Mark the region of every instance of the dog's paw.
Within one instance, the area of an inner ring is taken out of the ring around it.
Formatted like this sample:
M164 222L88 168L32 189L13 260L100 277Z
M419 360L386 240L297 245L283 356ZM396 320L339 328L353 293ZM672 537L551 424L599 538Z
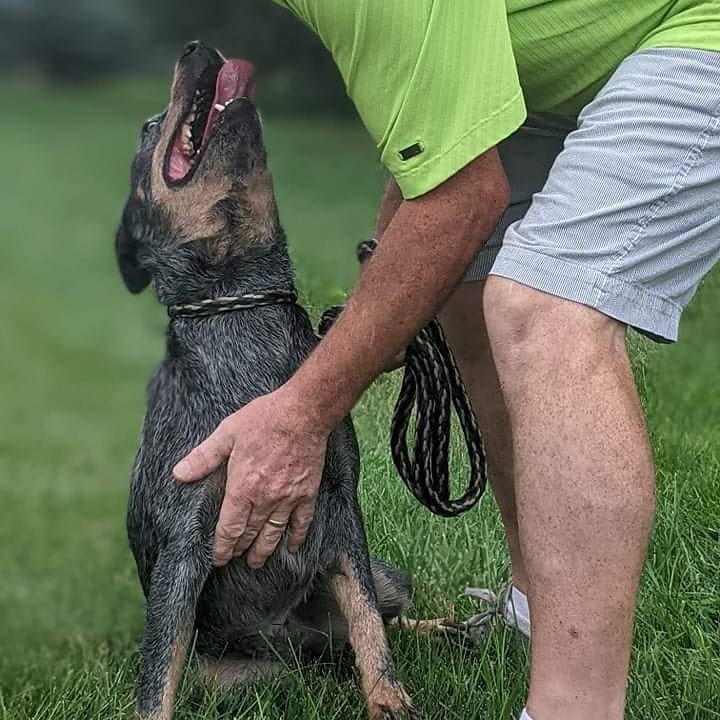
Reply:
M369 706L369 714L370 720L422 720L422 715L419 710L415 707L410 697L400 685L395 687L387 687L382 694L382 697L375 696Z
M377 707L378 713L371 715L371 720L423 720L423 716L415 706L411 704L399 708Z

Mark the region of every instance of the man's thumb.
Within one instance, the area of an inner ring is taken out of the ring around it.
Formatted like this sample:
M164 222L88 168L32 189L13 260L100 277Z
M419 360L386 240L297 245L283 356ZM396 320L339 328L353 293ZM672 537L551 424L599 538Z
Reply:
M216 431L181 460L177 464L173 469L174 478L181 482L195 482L205 478L227 460L232 450L232 437L220 426Z

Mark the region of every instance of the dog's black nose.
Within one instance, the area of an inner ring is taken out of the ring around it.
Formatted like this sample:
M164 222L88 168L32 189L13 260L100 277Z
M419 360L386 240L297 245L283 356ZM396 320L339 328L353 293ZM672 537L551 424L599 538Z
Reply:
M194 40L187 43L184 47L182 56L183 58L188 56L194 52L200 47L201 43L197 40Z

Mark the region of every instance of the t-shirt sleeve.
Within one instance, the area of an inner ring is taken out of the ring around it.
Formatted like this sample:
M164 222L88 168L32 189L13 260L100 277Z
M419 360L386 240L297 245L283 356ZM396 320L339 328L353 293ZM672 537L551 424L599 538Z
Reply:
M516 130L525 119L525 107L513 55L504 0L287 0L284 4L297 13L320 37L332 54L360 116L377 145L383 165L394 176L406 198L413 198L431 191L474 159Z

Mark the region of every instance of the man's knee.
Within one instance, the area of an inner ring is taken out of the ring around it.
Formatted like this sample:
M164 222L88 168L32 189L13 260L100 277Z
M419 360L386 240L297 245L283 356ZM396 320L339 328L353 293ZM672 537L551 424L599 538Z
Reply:
M484 298L485 319L490 346L501 380L520 372L524 376L530 369L591 372L599 362L618 362L625 366L627 360L625 346L626 326L589 307L544 293L506 278L491 276L486 283Z

